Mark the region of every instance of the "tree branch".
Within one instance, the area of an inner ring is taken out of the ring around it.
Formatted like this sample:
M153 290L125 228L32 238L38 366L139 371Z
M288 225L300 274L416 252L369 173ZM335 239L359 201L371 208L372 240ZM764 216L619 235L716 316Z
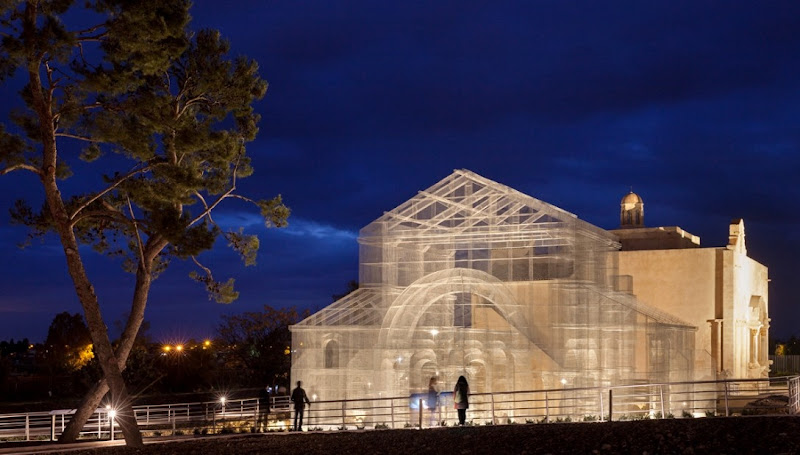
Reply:
M92 33L107 25L105 23L101 23L89 28L75 31L74 33L80 35L90 33Z
M194 193L195 195L200 201L204 207L207 212L209 208L209 207L205 199L199 191L195 191ZM213 224L213 220L211 216L210 212L208 212L208 218Z
M197 260L196 256L191 256L191 257L194 263L200 268L204 271L209 279L213 280L213 278L211 270L207 267L203 265Z
M87 137L80 136L68 133L64 133L56 132L55 135L57 137L64 137L89 142L94 142L91 138Z
M237 197L232 193L236 190L238 166L241 155L237 159L233 169L232 178L231 188L227 191L219 196L210 206L206 205L205 201L203 200L206 209L188 224L191 226L202 219L210 214L214 209L220 203L225 199L232 196Z
M133 170L119 179L113 184L89 199L78 207L70 216L70 220L74 220L77 215L88 206L109 192L115 189L123 182L137 174L149 171L152 167L150 163L142 168Z
M209 102L209 99L205 95L201 95L186 101L183 106L176 114L177 117L180 117L184 115L186 111L189 107L202 101Z
M43 176L42 170L32 165L24 163L19 163L21 164L12 165L0 170L0 176L4 175L17 170L27 170L34 173L39 176Z
M233 191L235 191L235 186L232 186L230 189L218 197L210 206L206 206L204 211L202 212L190 222L188 226L192 226L193 225L207 216L212 212L217 205L227 198L232 196Z
M83 220L90 218L104 218L123 223L135 227L137 226L135 221L129 219L122 213L116 210L95 210L91 211L82 212L81 216L71 221L71 226L74 226Z
M129 211L131 219L133 223L135 233L138 247L139 257L140 260L143 265L145 264L144 249L141 237L139 232L138 225L136 221L135 216L130 199L129 197L126 197Z

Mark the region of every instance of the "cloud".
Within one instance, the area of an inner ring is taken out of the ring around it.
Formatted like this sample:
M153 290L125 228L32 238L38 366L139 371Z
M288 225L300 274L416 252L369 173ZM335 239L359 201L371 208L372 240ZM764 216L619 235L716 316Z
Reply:
M337 228L331 225L300 219L291 219L288 227L280 231L286 235L299 236L305 236L312 237L316 239L355 240L358 236L357 232Z
M302 218L290 215L288 227L274 229L279 234L300 237L308 237L323 240L327 239L338 240L355 240L358 236L358 232L338 228L332 225ZM246 230L251 230L261 228L264 224L263 218L256 214L243 212L227 212L223 214L217 214L214 218L218 225L227 229L235 229L240 227Z

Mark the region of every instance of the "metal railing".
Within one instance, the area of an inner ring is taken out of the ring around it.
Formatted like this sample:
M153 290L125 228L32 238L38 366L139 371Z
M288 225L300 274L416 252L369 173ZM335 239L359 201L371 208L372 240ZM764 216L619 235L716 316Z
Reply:
M800 413L800 376L775 378L645 384L597 388L568 388L471 394L467 417L471 424L491 424L631 420L651 418L726 416L753 413ZM269 422L259 422L259 404L257 398L203 402L134 406L134 412L139 426L148 435L199 433L246 432L257 430L285 430L290 427L292 414L288 396L272 397ZM452 392L440 393L436 405L427 404L427 393L422 393L404 397L384 397L313 402L306 410L304 428L318 430L420 427L455 425L458 419L452 401ZM0 415L0 440L56 439L63 431L75 410L55 410L48 412L37 412ZM115 424L112 409L100 408L94 413L81 432L83 437L95 439L113 439L120 436L119 428Z

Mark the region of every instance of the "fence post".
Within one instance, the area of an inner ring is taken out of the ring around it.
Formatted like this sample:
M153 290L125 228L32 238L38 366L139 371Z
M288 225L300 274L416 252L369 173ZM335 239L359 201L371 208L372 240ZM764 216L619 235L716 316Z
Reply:
M725 381L724 385L724 389L725 393L724 397L725 401L725 414L727 418L729 415L729 408L728 395L729 391L728 389L729 383Z
M25 418L25 435L26 441L30 441L30 422L29 415L30 414L26 413Z
M603 395L602 390L598 390L599 400L599 420L602 421L605 419L604 414L603 399Z
M256 402L254 414L254 422L253 429L254 427L254 432L258 432L259 431L258 424L258 418L260 411L260 404L257 400ZM265 422L265 433L266 432L267 422Z
M661 415L661 419L666 418L664 406L663 386L663 383L660 387L660 397Z
M491 411L492 423L494 424L498 423L495 420L495 408L494 393L492 392L490 396L491 400Z
M613 419L613 390L609 388L609 407L608 420L610 423Z
M149 424L150 422L150 408L149 404L146 408L146 423Z
M419 424L419 428L422 429L422 418L423 412L422 408L423 404L423 400L420 398L418 401L418 409L419 419L418 417Z
M342 429L346 429L346 403L343 399L342 401L342 414L341 412L342 420Z
M51 414L51 441L55 441L55 435L56 417L54 413L52 416Z
M549 401L548 394L549 393L545 392L545 423L549 423Z
M391 419L392 429L396 428L395 427L395 423L394 404L394 399L392 398L390 398L390 407Z

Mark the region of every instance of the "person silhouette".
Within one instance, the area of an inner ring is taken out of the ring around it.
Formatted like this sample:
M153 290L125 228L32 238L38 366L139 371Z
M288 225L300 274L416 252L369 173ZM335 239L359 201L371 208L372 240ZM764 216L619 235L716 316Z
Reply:
M310 406L310 401L305 391L302 387L302 382L297 380L297 387L292 391L291 400L293 402L295 411L294 426L294 431L302 431L302 427L305 403Z
M469 407L469 386L465 376L460 376L454 388L454 406L457 410L458 414L459 425L465 425L466 417L466 411Z
M438 398L437 381L436 377L431 377L429 383L429 387L427 397L426 404L430 412L429 426L433 427L436 420L436 414L438 410Z

